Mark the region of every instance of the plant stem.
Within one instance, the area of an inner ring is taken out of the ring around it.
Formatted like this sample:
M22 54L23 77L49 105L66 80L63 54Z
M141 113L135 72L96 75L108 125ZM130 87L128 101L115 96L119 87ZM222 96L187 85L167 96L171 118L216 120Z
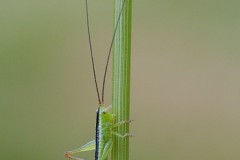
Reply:
M113 91L112 100L113 112L116 116L116 123L123 121L129 120L130 110L130 71L131 49L131 28L132 6L132 0L119 0L115 0L115 27L117 22L119 15L123 5L121 4L125 3L121 18L119 22L119 26L116 32L114 47L113 60L113 77L112 81L113 85ZM123 138L114 136L113 139L112 160L129 160L129 137ZM115 131L123 136L125 133L129 133L129 124L125 124L125 125L118 127Z

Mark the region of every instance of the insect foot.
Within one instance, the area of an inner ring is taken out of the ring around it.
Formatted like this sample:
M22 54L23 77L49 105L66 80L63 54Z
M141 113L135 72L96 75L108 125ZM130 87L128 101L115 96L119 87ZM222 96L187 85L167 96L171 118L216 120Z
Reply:
M123 135L123 137L127 137L134 138L135 136L129 133L125 133L127 134Z
M134 138L135 136L131 134L128 134L129 137Z
M69 159L80 160L85 160L80 158L79 158L71 156L72 155L68 152L66 152L65 151L64 156Z
M130 123L134 121L132 118L131 120L127 121Z
M64 155L65 157L70 159L71 157L69 153L67 152L65 152Z

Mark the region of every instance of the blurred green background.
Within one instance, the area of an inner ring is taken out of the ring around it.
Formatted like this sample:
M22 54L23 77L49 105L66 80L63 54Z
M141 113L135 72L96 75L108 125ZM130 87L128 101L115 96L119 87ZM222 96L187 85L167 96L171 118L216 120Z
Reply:
M240 129L239 125L240 117L240 1L236 0L171 0L148 1L140 0L133 0L132 64L131 117L134 121L131 125L131 131L136 137L131 140L131 160L155 159L170 160L240 160ZM1 159L8 160L64 160L63 152L79 146L94 138L95 112L97 105L97 100L93 80L90 60L86 26L85 8L83 0L44 0L40 1L32 0L0 0L0 149ZM95 1L89 1L90 9L91 26L98 76L101 81L107 52L112 37L113 1L107 0ZM107 84L107 96L106 103L111 105L111 77L109 73ZM94 157L94 152L80 154L80 156L89 160Z

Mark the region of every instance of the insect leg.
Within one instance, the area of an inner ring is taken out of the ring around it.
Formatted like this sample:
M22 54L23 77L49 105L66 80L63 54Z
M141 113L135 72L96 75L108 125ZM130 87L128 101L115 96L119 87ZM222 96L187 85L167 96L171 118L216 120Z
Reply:
M105 160L107 157L112 148L112 140L110 140L106 142L103 152L101 159L101 160Z
M133 120L128 120L130 121L122 121L117 123L112 126L113 127L118 127L122 125L127 123L131 123Z
M112 105L110 105L104 109L105 112L112 108Z
M69 155L66 155L65 153L65 157L70 159L81 160L85 160L83 159Z
M121 138L130 137L132 137L132 135L128 133L126 133L123 135L120 134L116 132L112 132L112 134L117 136Z
M74 154L79 152L83 152L93 150L95 149L95 140L91 141L87 143L81 147L70 151L65 152L64 156L67 158L69 158L77 160L84 160L82 159L77 157L71 156Z

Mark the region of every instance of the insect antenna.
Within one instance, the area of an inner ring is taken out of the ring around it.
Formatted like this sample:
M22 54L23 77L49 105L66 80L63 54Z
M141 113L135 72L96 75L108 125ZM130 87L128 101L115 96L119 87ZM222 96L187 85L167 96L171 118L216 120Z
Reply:
M93 49L91 39L90 27L89 18L88 4L88 0L85 0L86 7L87 23L88 36L90 51L91 60L93 72L94 80L97 93L98 100L99 104L104 104L104 92L106 79L108 67L109 62L112 49L114 41L121 17L124 8L125 2L126 0L123 1L122 7L118 17L116 25L114 31L110 46L109 52L108 53L107 60L104 73L102 89L102 101L100 97L99 89L97 81L95 65L94 60L93 53Z
M88 3L88 0L84 1L86 2L86 9L87 21L87 25L88 35L89 43L91 59L92 65L93 73L95 84L96 89L97 93L98 101L99 105L102 104L100 96L99 91L97 80L96 73L95 65L94 61L93 52L91 40L90 28L89 19Z
M101 101L104 105L104 92L106 79L108 67L110 57L112 49L116 34L117 30L117 28L118 28L122 13L124 8L125 2L127 0L124 0L119 14L116 25L114 31L110 46L109 52L108 53L107 60L105 68L103 81L102 90L102 101Z

